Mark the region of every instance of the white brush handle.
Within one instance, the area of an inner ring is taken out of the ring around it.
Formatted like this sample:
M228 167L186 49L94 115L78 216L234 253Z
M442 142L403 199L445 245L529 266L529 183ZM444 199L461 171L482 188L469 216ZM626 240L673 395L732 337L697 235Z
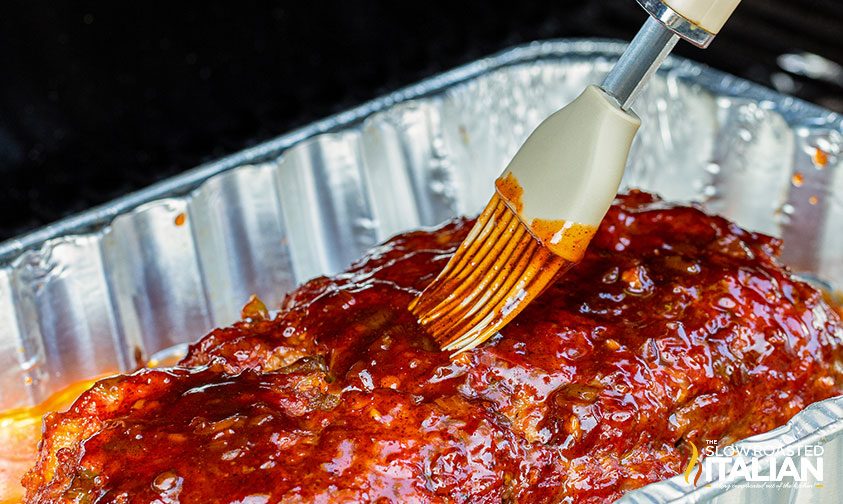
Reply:
M693 24L713 34L717 34L740 2L740 0L661 0L668 6Z
M631 145L640 124L638 117L629 111L629 107L644 84L671 50L679 36L703 47L708 44L738 4L740 0L637 0L651 15L604 81L602 89L591 85L574 101L542 122L517 153L496 183L498 193L515 212L536 238L557 255L571 261L579 260L591 236L607 211L618 190Z
M522 221L529 226L536 220L561 220L595 227L599 224L617 192L632 141L640 125L638 117L619 108L615 100L596 86L589 86L579 97L561 110L548 117L530 136L512 160L499 180L517 183L523 191L520 201L514 201L513 192L499 191L518 213Z
M704 48L709 45L740 2L740 0L637 0L643 9L678 36L695 45Z

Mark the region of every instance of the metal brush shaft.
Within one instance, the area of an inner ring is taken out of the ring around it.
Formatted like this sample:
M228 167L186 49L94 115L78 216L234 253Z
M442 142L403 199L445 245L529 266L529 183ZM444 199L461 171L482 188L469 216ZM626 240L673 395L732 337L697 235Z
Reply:
M653 74L675 45L680 37L656 19L648 16L647 20L602 83L601 88L616 99L622 109L627 111L649 78Z

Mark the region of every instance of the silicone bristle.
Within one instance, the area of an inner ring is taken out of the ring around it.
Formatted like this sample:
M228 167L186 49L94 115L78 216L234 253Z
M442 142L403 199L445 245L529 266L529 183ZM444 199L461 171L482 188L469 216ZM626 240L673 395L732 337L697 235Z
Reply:
M476 221L475 225L442 272L410 305L410 310L418 317L419 321L444 349L460 352L473 348L490 338L545 289L562 269L571 263L554 254L539 242L500 197L496 194Z

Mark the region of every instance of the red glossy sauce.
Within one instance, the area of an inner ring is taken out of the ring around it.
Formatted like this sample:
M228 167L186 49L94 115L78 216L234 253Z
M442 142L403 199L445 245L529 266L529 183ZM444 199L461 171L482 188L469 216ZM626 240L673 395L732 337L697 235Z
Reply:
M261 310L250 311L256 319L215 331L193 346L179 368L145 371L99 382L65 413L48 415L38 463L25 480L29 502L60 500L83 502L291 502L517 502L605 501L627 490L680 473L688 450L685 440L730 442L778 426L807 405L840 392L841 319L817 290L791 277L774 259L779 243L688 207L672 207L640 192L621 198L609 212L582 261L489 342L452 360L421 330L405 306L436 275L472 224L461 219L431 232L406 233L377 248L345 274L309 281L289 296L276 319L263 319Z

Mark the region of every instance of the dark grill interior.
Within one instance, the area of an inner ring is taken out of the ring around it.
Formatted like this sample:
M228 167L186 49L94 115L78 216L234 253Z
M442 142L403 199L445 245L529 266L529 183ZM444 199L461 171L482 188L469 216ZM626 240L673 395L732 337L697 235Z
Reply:
M402 2L272 3L259 6L212 1L193 7L173 3L165 10L141 4L76 3L58 6L45 2L6 2L0 14L0 54L3 59L0 101L0 239L9 238L263 140L417 80L518 43L555 37L631 37L645 16L633 0L523 2L501 6L478 0L457 2ZM838 0L746 0L710 49L704 51L682 44L677 53L837 110L843 110L842 84L786 73L777 63L780 54L808 51L843 63L843 8Z

